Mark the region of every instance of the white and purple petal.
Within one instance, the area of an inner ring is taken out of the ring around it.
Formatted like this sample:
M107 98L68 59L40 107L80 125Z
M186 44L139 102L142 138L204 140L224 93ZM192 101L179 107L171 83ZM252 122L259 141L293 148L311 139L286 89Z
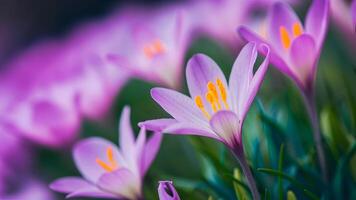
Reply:
M151 91L151 95L154 100L167 112L174 118L178 121L181 122L194 123L200 126L204 127L208 127L208 124L204 116L198 108L194 104L192 99L180 93L173 90L161 88L153 88Z
M127 165L119 151L116 145L109 141L101 138L94 137L80 141L74 148L73 153L73 157L76 165L78 169L85 179L86 179L92 183L95 184L98 180L103 174L107 173L107 171L99 165L96 161L99 157L102 161L107 161L107 148L112 148L113 152L113 156L120 166L125 166Z
M102 175L98 181L97 185L99 188L116 196L129 199L137 199L140 197L141 191L141 183L140 178L136 176L133 172L126 168L120 168L120 169L113 171L113 172Z
M158 190L159 200L180 200L180 198L178 194L173 185L173 182L171 181L159 181L159 185Z
M311 7L309 9L308 13L306 17L305 25L306 33L310 34L314 38L316 45L317 49L320 49L324 40L327 30L328 25L329 9L329 0L313 0Z

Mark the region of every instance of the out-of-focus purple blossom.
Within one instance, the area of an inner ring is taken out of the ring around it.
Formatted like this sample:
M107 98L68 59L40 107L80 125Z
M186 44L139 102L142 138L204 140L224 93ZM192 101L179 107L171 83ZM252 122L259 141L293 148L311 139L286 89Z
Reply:
M5 128L0 124L0 184L0 196L6 194L9 189L9 186L17 185L22 182L17 178L25 175L28 171L30 163L30 157L29 159L30 153L28 147L23 140L13 134L9 134Z
M311 5L308 12L303 26L298 17L288 5L283 3L278 3L274 4L270 11L269 22L266 37L257 34L245 27L241 27L239 30L240 35L246 40L250 42L265 43L269 44L271 48L271 63L294 81L299 88L302 94L310 117L314 135L314 139L316 146L320 165L325 181L327 180L327 171L324 153L322 146L318 122L318 118L314 100L316 74L318 63L328 26L329 0L314 0Z
M113 24L105 22L94 23L78 28L66 39L54 41L46 41L34 46L6 66L1 76L0 92L2 96L0 103L0 118L10 131L21 134L35 142L52 147L60 147L73 141L77 134L82 117L87 117L97 119L101 117L110 107L114 98L119 90L125 83L128 78L128 71L108 62L105 58L107 53L113 46L107 42L107 38L113 38L115 34L111 32Z
M355 30L356 33L356 0L353 0L351 6L351 13L353 22L353 26Z
M356 43L355 37L356 27L356 23L355 14L356 16L355 0L351 1L341 0L330 0L331 16L332 21L335 27L339 30L340 30L343 35L346 36L347 42L352 49L355 49Z
M263 16L265 12L265 9L277 1L283 1L293 3L299 2L299 0L192 0L190 3L190 8L189 13L192 25L192 28L195 36L207 35L207 36L215 38L216 40L233 49L239 46L242 46L242 42L236 34L236 28L241 25L248 24L260 23L260 20L263 20Z
M282 72L294 80L301 90L308 93L312 90L314 83L317 65L327 29L329 4L328 0L314 0L310 8L306 19L305 26L303 26L298 17L288 5L283 3L278 3L274 4L271 10L266 36L258 35L252 31L245 27L240 28L239 32L243 39L260 43L268 43L271 47L271 62Z
M213 60L207 56L202 54L198 54L192 57L187 64L186 73L187 83L191 98L173 90L161 88L155 88L151 90L151 96L164 110L170 114L173 118L158 119L142 122L138 125L146 127L148 130L161 131L165 133L198 135L212 138L222 142L233 151L238 158L249 180L250 185L255 198L258 199L258 192L256 188L249 170L244 160L245 160L242 140L242 128L245 117L260 87L268 67L269 57L269 48L265 45L259 46L267 56L254 75L253 69L257 56L257 45L254 43L248 43L241 51L234 64L231 72L228 84L224 75L217 64Z
M180 198L176 190L173 185L173 182L171 181L159 181L158 193L159 195L159 200L180 200Z
M17 135L8 132L8 130L0 123L0 191L0 200L21 200L19 199L49 200L54 199L50 190L38 181L31 177L31 159L33 155L30 148L30 145Z
M122 12L119 18L118 26L122 31L116 35L117 39L117 47L108 54L108 60L123 68L127 68L135 76L146 80L151 81L171 87L175 88L180 86L184 58L190 38L189 29L190 22L187 16L185 7L181 6L173 6L169 7L164 7L154 10L139 8L129 8Z
M78 143L74 148L73 155L76 165L83 177L66 177L57 180L50 185L50 188L56 191L64 193L68 193L67 197L84 197L137 199L142 197L142 191L143 178L156 155L158 151L162 137L161 133L155 133L150 139L146 141L146 133L145 128L142 128L136 140L130 124L130 109L125 107L121 117L119 129L120 134L119 137L120 149L111 142L101 138L92 138L86 139Z
M14 192L10 194L2 195L0 195L0 199L3 200L53 200L55 199L53 194L52 193L45 184L36 180L32 179L27 180L22 177L21 180L23 185Z

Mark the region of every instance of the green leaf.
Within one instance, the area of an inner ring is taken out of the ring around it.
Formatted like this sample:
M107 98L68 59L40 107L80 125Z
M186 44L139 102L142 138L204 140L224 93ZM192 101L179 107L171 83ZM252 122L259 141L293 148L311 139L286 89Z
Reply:
M351 159L356 152L356 142L354 142L347 154L339 160L336 170L335 177L334 176L333 186L335 197L336 198L341 199L345 199L343 198L345 191L343 190L347 188L345 186L344 184L345 172L347 172L346 168Z
M234 169L233 183L236 195L237 196L239 200L250 199L250 193L248 188L246 184L244 184L242 180L242 176L241 171L237 168Z
M279 157L278 166L278 170L279 172L283 172L283 164L284 148L284 144L281 144ZM279 199L282 200L283 200L283 191L282 182L282 178L280 175L278 178L278 183Z
M273 170L274 169L261 168L256 169L261 172L275 176L277 176L289 181L290 182L303 191L305 195L309 197L311 199L315 200L320 199L315 194L306 189L305 189L304 185L299 182L292 177L286 174L279 171Z

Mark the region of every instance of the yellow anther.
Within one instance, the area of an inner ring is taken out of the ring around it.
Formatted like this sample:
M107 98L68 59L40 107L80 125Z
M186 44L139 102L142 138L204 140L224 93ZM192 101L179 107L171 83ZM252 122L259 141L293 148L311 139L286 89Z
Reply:
M144 53L147 58L151 59L155 56L157 55L165 52L165 49L163 43L158 39L157 39L152 42L145 45L144 45L143 49Z
M289 48L291 44L291 40L289 35L288 32L284 26L281 26L280 29L280 37L282 44L285 49L288 49Z
M213 93L210 91L206 93L206 98L208 102L209 102L212 108L213 112L216 112L217 110L217 108L215 104L215 99Z
M301 23L295 22L293 25L293 33L294 37L296 37L300 36L303 32L303 30L300 24Z
M106 163L100 159L98 158L96 158L96 163L105 170L109 172L112 172L114 169Z
M220 92L220 94L226 109L229 109L229 106L227 102L227 93L223 83L220 79L217 79L216 82Z
M201 96L196 96L195 98L195 102L197 106L208 119L210 119L210 115L209 114L206 110L203 103Z
M153 45L156 53L162 53L166 50L165 49L162 42L161 41L157 39L157 41L156 39Z
M219 98L218 93L214 84L210 81L209 81L207 85L208 91L209 92L211 92L213 96L214 100L215 103L216 101L219 110L221 109L221 105L219 101Z
M114 158L113 151L112 147L108 147L106 150L107 157L108 159L108 163L107 163L103 161L99 158L96 158L96 163L105 170L109 172L111 172L117 169L118 167L118 165L115 159Z

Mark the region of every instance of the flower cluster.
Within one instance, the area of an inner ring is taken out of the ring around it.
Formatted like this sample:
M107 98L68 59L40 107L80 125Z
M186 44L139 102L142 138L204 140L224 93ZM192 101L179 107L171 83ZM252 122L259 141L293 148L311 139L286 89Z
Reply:
M0 199L8 200L25 199L54 199L41 180L35 177L33 171L36 151L42 151L35 145L56 151L71 147L74 163L81 176L59 178L48 185L51 190L66 194L66 198L88 197L93 198L141 200L146 198L145 186L148 181L157 183L157 180L145 179L149 169L158 153L165 134L202 136L215 140L235 157L244 178L237 174L232 176L237 196L244 198L261 199L261 185L253 172L258 167L251 163L248 151L250 143L245 138L246 118L267 74L270 64L292 80L300 92L310 119L319 166L323 179L319 182L328 189L331 173L328 168L315 98L317 71L329 25L329 14L344 29L343 34L350 36L350 25L356 31L356 0L349 4L331 0L313 0L303 22L289 4L298 5L298 0L212 0L208 1L192 0L184 3L153 8L136 6L122 7L106 18L79 26L62 39L51 39L34 45L3 67L0 77L0 140L4 145L0 145ZM170 117L140 120L137 127L132 127L130 106L123 107L119 123L118 146L104 137L89 137L77 141L83 123L86 119L100 121L112 110L114 100L128 80L139 79L158 85L150 90L151 97ZM185 67L185 59L193 42L202 37L210 37L237 55L227 80L222 69L207 53L196 53L189 58ZM180 196L173 185L173 181L158 181L158 194L159 200L181 200ZM282 200L282 190L291 186L282 184L282 177L299 186L303 185L283 173L283 142L278 163L278 171L263 170L279 176L278 191ZM213 174L218 170L208 170L210 176L195 185L220 188L224 187ZM356 144L342 157L344 163L336 169L342 171L355 153ZM289 159L300 164L312 160L313 156ZM303 168L289 169L296 176L309 171ZM189 95L182 94L183 78L186 79ZM215 158L220 166L225 164L225 158ZM270 120L270 124L278 131L283 129ZM345 175L335 175L335 185ZM312 192L302 188L303 192L316 199ZM288 191L288 199L296 198L293 192ZM187 182L174 181L177 188ZM335 119L326 113L322 120ZM355 41L353 37L350 41L353 50ZM141 129L135 137L134 128ZM330 195L323 191L317 191L322 195ZM147 137L147 131L152 132L152 137ZM310 174L317 174L317 170L311 170ZM230 193L230 188L220 193ZM324 124L324 129L332 129ZM264 197L268 198L267 188ZM341 17L345 10L348 14ZM209 181L213 177L213 184Z

